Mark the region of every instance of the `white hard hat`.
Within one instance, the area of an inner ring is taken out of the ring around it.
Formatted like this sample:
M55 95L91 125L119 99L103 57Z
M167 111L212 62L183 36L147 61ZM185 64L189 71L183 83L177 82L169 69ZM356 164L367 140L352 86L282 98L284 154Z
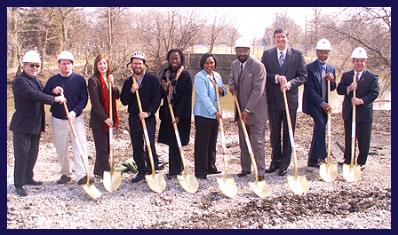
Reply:
M328 50L330 51L331 49L331 45L329 41L330 40L328 40L324 38L323 38L319 40L316 45L316 50Z
M249 48L250 50L251 46L249 42L247 42L249 41L242 38L241 38L237 40L235 44L235 48Z
M40 55L37 51L33 50L30 50L26 52L23 57L22 62L25 63L41 63Z
M62 51L58 56L57 61L59 62L61 60L70 60L73 64L74 60L74 57L71 52L67 51Z
M146 57L144 53L139 51L135 51L137 52L133 52L133 53L130 60L132 61L134 59L140 59L144 61L145 64L146 58Z
M367 57L368 59L367 54L365 49L361 47L358 47L354 49L352 53L351 58L363 59L367 59Z

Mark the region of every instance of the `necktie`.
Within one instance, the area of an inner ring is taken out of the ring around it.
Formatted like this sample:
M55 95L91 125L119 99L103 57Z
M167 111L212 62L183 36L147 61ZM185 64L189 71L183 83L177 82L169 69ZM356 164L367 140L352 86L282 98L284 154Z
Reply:
M356 77L355 75L356 81L357 82L358 82L360 78L359 74L360 76L360 73L358 72L356 72Z
M281 50L279 58L279 62L280 66L282 66L285 60L285 57L282 51Z
M240 67L240 68L238 76L239 80L240 80L241 77L243 72L243 65L241 62Z
M321 67L321 81L320 79L321 85L322 98L325 102L326 100L327 89L326 72L326 64L322 64Z

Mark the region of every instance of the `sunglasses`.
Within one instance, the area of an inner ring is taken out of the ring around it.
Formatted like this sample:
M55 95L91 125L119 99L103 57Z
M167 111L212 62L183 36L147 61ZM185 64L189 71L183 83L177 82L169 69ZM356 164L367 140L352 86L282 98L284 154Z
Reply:
M33 68L40 68L40 64L30 64L30 67Z

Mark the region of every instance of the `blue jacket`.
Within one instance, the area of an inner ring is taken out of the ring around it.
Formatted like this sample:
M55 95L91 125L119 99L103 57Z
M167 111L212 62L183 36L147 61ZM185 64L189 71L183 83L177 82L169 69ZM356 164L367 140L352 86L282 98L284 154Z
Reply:
M320 65L317 58L313 63L307 64L306 68L307 68L308 77L307 81L304 85L303 99L302 108L303 112L307 114L313 113L316 111L324 112L321 105L324 101L322 98L322 92L320 80L321 76ZM336 77L335 68L330 64L326 63L326 73L332 73L335 79L330 83L330 87L331 91L336 90ZM326 97L326 102L330 104L329 97Z
M205 70L202 70L196 74L194 79L195 93L195 100L193 113L195 116L199 116L212 119L216 119L215 114L217 110L217 100L216 95L213 84L210 77ZM223 88L224 92L219 95L224 96L228 93L222 81L220 74L216 72L214 72L215 79L218 86Z

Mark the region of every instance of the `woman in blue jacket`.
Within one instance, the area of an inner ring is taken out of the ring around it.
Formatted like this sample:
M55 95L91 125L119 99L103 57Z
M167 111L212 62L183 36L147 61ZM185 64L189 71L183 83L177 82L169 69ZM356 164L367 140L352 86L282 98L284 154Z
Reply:
M218 131L218 120L222 119L222 113L217 109L216 86L220 95L221 96L225 96L227 91L223 84L221 76L215 70L217 64L216 59L213 54L207 53L202 56L200 63L201 71L196 74L194 79L195 93L194 113L195 121L195 142L194 146L195 158L195 176L200 179L206 179L208 174L216 174L220 173L217 169L215 164L216 158L216 147Z

